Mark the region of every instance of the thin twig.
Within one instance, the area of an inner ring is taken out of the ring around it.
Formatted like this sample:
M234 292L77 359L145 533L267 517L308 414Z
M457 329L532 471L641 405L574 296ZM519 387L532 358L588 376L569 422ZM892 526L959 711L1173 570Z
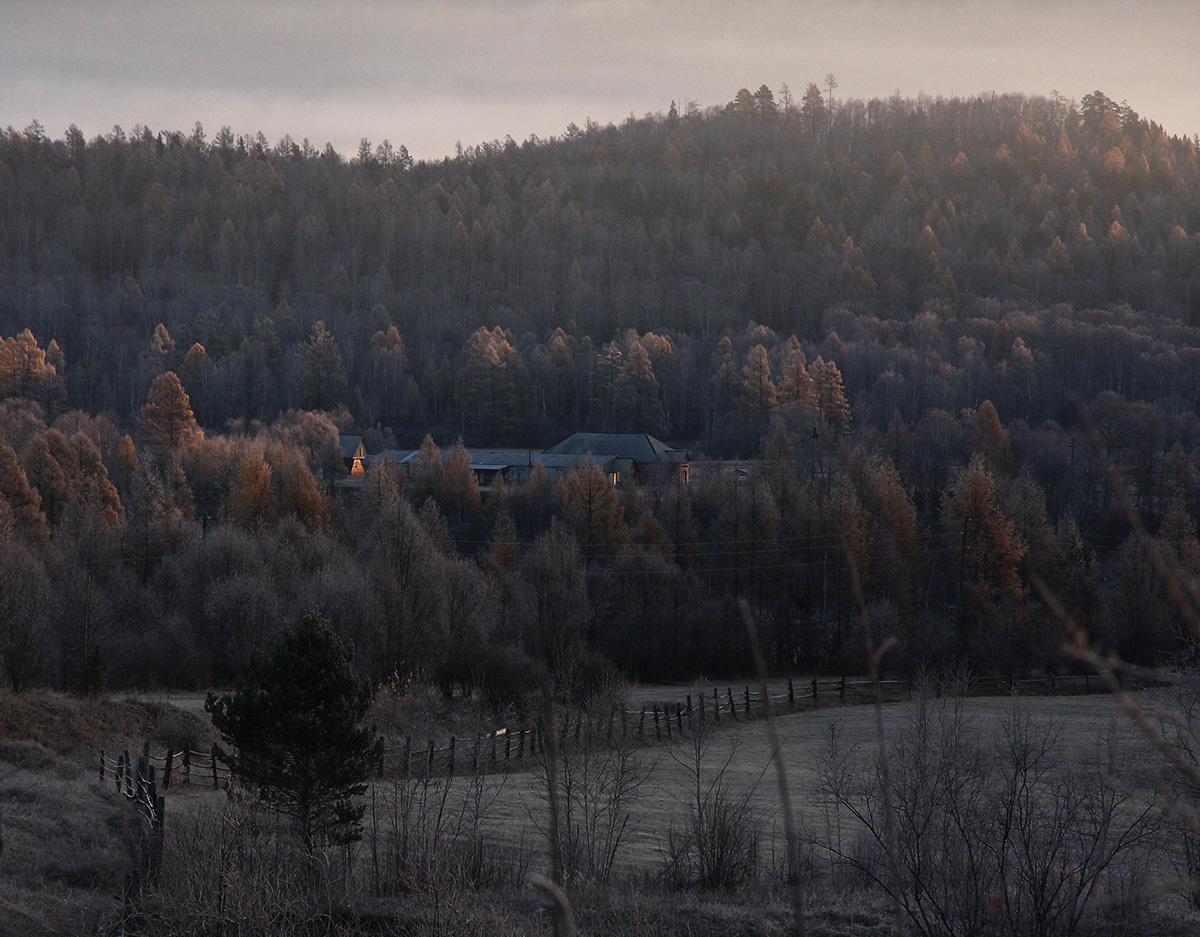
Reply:
M780 739L775 724L774 712L769 699L768 672L762 649L758 628L744 597L739 603L758 673L765 707L767 729L771 752L771 759L774 763L784 823L789 869L792 881L791 893L794 917L794 930L796 937L803 937L805 931L803 909L803 887L799 864L799 851L784 760L782 756Z
M885 825L885 846L893 882L891 891L897 934L904 935L907 931L901 897L902 878L900 868L895 819L892 801L892 781L883 714L882 692L879 674L879 666L883 656L895 643L893 638L888 638L876 649L871 633L858 565L844 533L841 538L848 565L853 592L860 614L871 682L877 742L879 751Z

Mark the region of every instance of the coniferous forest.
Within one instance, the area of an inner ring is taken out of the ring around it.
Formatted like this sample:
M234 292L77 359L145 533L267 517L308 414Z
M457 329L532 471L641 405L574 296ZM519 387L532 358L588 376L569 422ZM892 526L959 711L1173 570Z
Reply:
M1100 647L1149 665L1191 652L1178 604L1134 537L1111 471L1171 564L1200 573L1196 520L1200 502L1200 147L1096 91L1077 103L1057 96L840 100L812 84L802 97L741 89L725 107L681 106L614 125L570 125L561 137L478 144L441 161L413 161L403 146L364 141L352 160L306 141L134 128L87 140L75 126L57 139L36 123L0 136L0 654L11 687L196 686L234 682L286 624L318 610L356 650L356 667L378 681L399 673L507 703L533 685L526 619L535 618L553 665L589 681L613 672L658 681L752 670L739 599L757 616L769 665L780 672L857 673L865 668L861 622L898 640L883 666L902 673L955 660L992 673L1063 667L1061 622L1042 597L1048 589ZM464 446L548 447L576 430L650 433L692 453L690 484L616 488L592 465L553 483L543 472L480 497ZM360 490L346 491L338 434L354 432L373 450L426 448L412 475L378 464Z

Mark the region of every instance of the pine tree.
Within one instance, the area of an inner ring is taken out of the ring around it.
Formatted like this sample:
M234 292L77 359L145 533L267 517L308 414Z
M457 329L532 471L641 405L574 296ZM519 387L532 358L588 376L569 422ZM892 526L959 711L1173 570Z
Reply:
M364 808L354 801L366 791L368 778L383 754L373 727L362 725L373 700L369 683L355 678L351 653L319 614L309 613L277 640L269 656L254 659L249 681L232 694L207 696L205 708L230 751L218 750L218 756L229 765L234 775L253 786L262 801L294 821L304 850L311 855L319 845L350 843L360 838Z

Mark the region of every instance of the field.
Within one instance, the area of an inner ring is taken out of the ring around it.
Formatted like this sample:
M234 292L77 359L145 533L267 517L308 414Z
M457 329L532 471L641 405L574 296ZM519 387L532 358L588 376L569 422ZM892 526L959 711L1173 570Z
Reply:
M727 718L718 730L668 743L573 751L570 745L558 775L566 822L573 824L574 848L566 849L585 931L593 933L773 933L787 927L786 851L765 719L732 724ZM87 933L97 919L109 926L118 919L125 874L136 861L144 822L96 776L97 751L210 737L189 700L179 709L161 701L86 703L49 695L0 698L0 815L6 844L0 860L0 934ZM333 860L329 873L343 882L342 904L359 910L343 933L365 932L367 918L406 922L412 933L490 930L497 933L549 932L536 903L521 885L529 872L548 869L544 774L537 768L478 778L378 779L367 797L366 834L349 867ZM890 903L827 848L833 836L850 843L860 830L852 820L834 810L829 788L833 764L865 784L879 758L873 707L852 705L780 715L776 720L793 803L799 817L811 933L857 935L892 933ZM1160 762L1111 700L1103 696L926 700L927 714L952 712L964 736L998 748L1018 713L1052 732L1055 772L1089 768L1109 772L1131 796L1118 810L1134 810L1144 791L1162 790ZM1112 884L1081 922L1081 933L1189 933L1200 921L1185 901L1172 837L1159 830L1153 863L1140 862L1140 875ZM225 831L244 829L244 805L232 803L225 793L196 785L166 792L166 854L160 900L179 902L185 879L189 896L203 905L201 881L219 857L206 853ZM726 861L736 866L748 842L754 858L726 888L698 889L685 880L697 867L686 855L698 807L723 810L750 839L734 841ZM887 705L883 725L890 752L903 751L921 702ZM677 690L662 688L635 692L635 699L677 699ZM1147 690L1138 700L1152 710L1157 699ZM255 899L260 906L273 901L270 889ZM724 800L705 802L716 788Z

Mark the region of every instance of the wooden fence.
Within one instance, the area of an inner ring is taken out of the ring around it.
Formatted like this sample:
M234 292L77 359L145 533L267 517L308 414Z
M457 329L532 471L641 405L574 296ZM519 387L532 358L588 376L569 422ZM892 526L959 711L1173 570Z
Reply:
M165 799L158 791L154 760L150 753L150 744L147 740L136 764L127 749L114 759L101 750L99 760L99 778L101 782L115 782L118 793L130 800L139 814L144 817L149 826L141 841L141 863L127 878L125 885L125 901L128 906L138 885L145 879L154 880L161 864L165 815Z
M842 678L777 681L764 695L761 688L750 685L698 688L679 701L649 702L636 709L616 708L604 713L573 711L561 713L555 728L560 749L566 750L575 744L612 743L619 739L650 745L693 734L698 727L720 727L760 717L770 708L776 714L831 706L863 704L874 701L874 688L871 680ZM402 743L385 748L377 773L410 777L448 776L520 769L545 751L546 731L540 720L532 727L501 727L486 734L462 738L452 737L444 744L407 737ZM1092 675L1050 676L1037 678L991 677L970 679L969 696L1043 695L1076 695L1107 692L1102 680ZM912 680L880 680L880 696L886 704L911 699L916 689ZM942 685L934 684L931 691L941 696Z
M582 744L612 744L617 742L653 745L692 735L700 728L727 726L761 717L769 710L781 713L844 705L860 705L874 701L874 689L870 679L844 678L774 681L765 693L750 684L698 687L679 700L648 702L635 709L616 707L603 712L572 710L558 715L554 729L561 750ZM407 737L401 743L385 747L377 771L380 776L439 777L520 770L535 762L546 751L546 727L539 721L531 725L498 727L490 732L438 742ZM156 776L162 788L194 786L228 788L230 769L216 757L216 750L201 752L189 748L167 750L161 757L151 755L146 742L135 772L127 751L114 760L100 752L100 779L116 780L119 789L140 803L144 816L161 827L162 797L157 794ZM1036 678L995 677L971 678L967 691L970 696L1032 695L1076 695L1107 692L1102 680L1092 675L1048 676ZM911 699L917 689L912 680L880 680L880 696L886 704ZM929 691L941 696L942 687L936 683Z

